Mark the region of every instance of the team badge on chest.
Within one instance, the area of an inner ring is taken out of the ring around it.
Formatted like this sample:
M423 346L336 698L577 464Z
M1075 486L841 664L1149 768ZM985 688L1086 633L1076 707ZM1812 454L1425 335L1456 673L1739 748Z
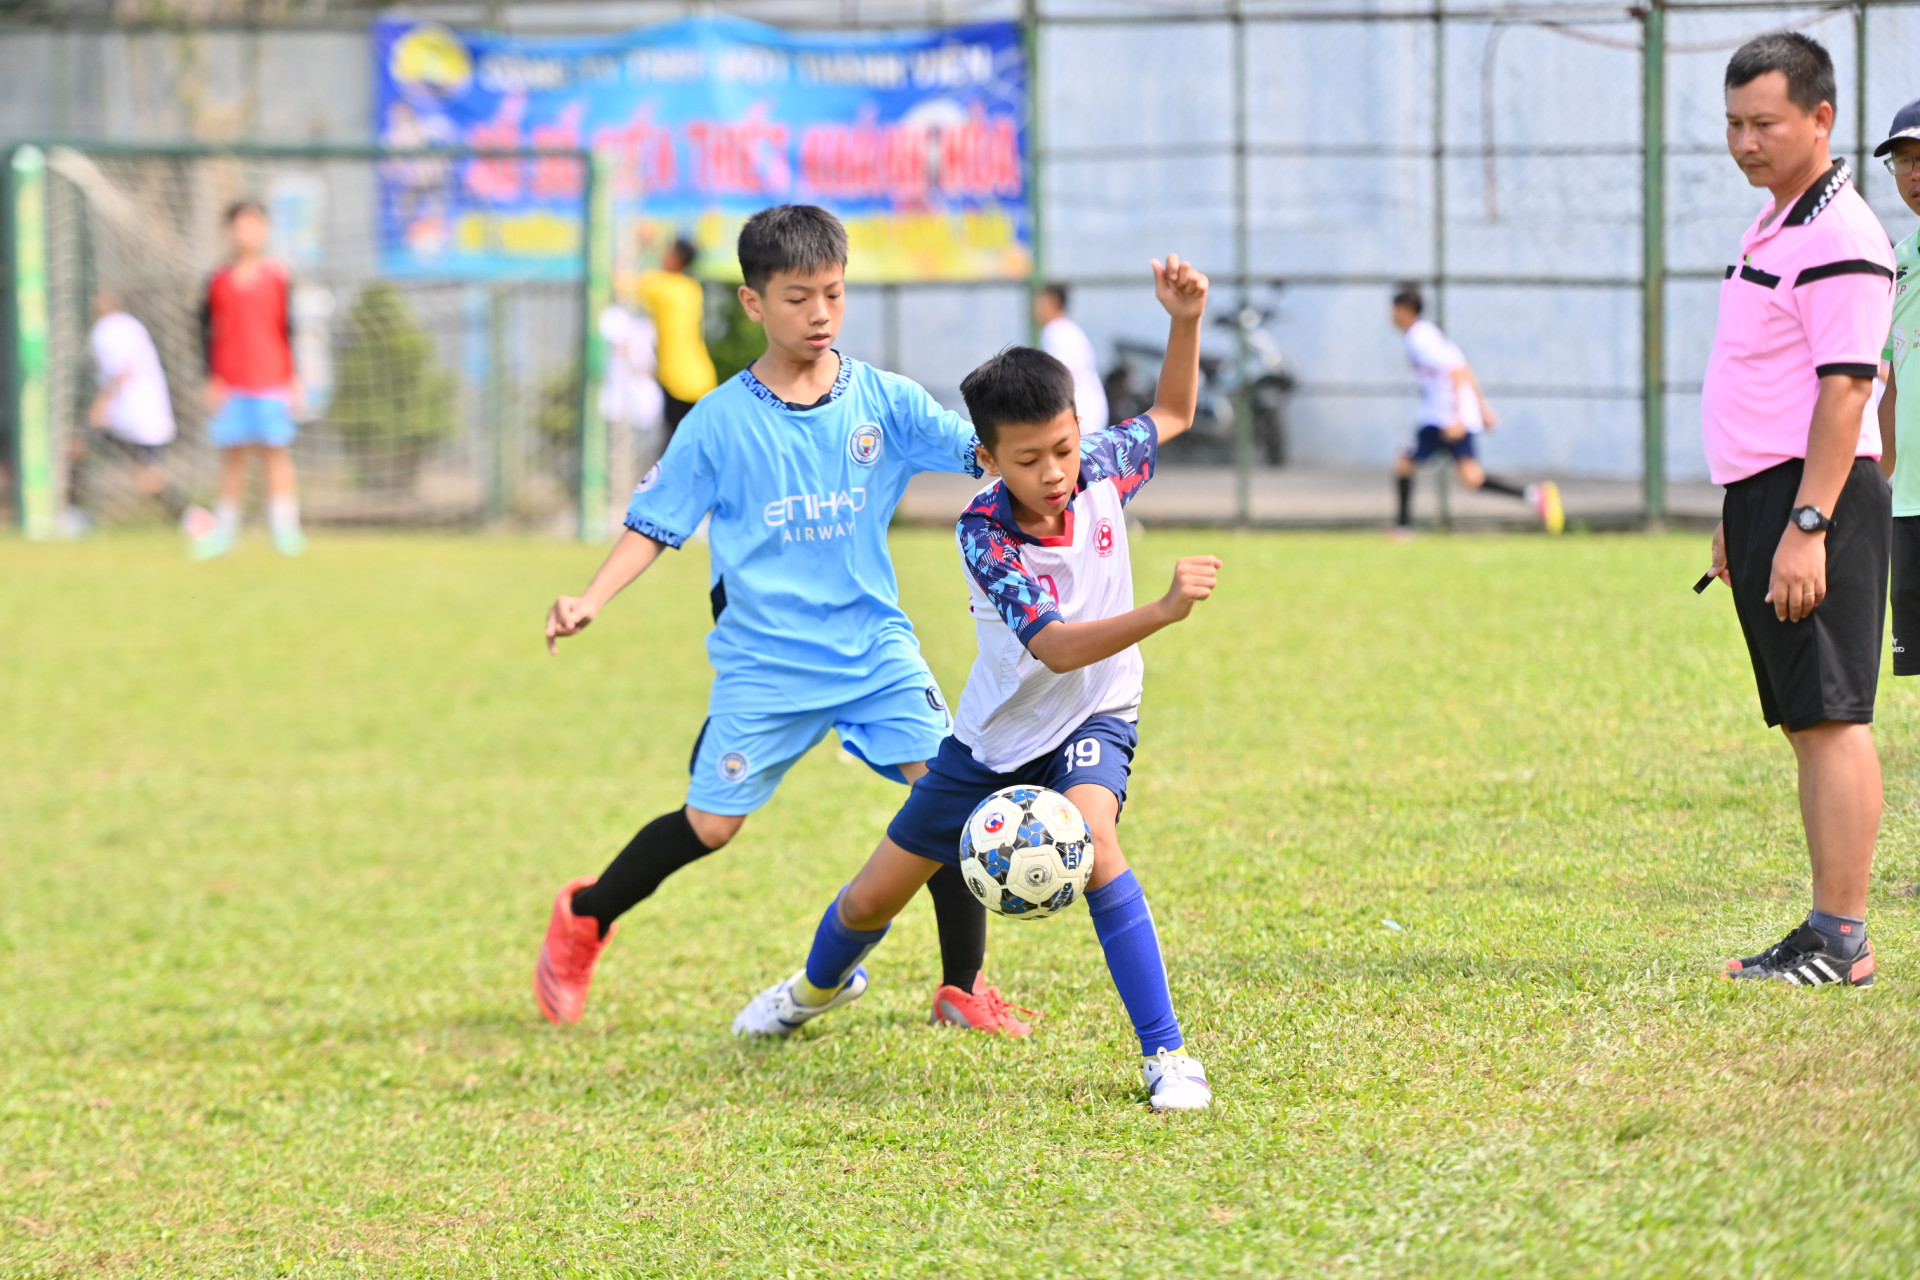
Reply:
M849 436L848 451L851 458L858 465L868 467L873 466L881 454L883 439L881 428L875 423L864 423L855 427Z
M1098 522L1095 531L1095 547L1098 555L1103 558L1111 556L1115 549L1115 537L1112 522L1103 516Z

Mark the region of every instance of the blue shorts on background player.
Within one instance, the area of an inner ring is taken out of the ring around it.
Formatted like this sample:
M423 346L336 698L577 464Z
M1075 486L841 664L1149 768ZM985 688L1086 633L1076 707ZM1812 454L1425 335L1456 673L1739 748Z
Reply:
M1001 478L970 503L957 528L979 648L953 728L864 868L824 912L804 968L754 997L733 1022L736 1035L786 1036L815 1016L858 999L869 983L863 962L922 883L955 869L963 825L987 794L1013 784L1041 785L1064 793L1082 812L1093 835L1094 862L1085 897L1108 967L1137 1035L1150 1104L1157 1110L1196 1110L1210 1105L1211 1089L1175 1018L1161 951L1145 895L1120 848L1116 832L1131 769L1143 673L1137 642L1182 618L1214 589L1220 561L1208 556L1182 559L1167 596L1135 609L1123 507L1153 475L1161 442L1188 430L1195 412L1207 278L1172 256L1154 264L1156 294L1173 319L1154 408L1142 418L1081 433L1071 372L1051 354L1011 347L974 371L962 384L988 470Z
M284 395L260 395L231 392L208 426L209 440L216 448L227 449L251 446L285 448L291 445L298 432Z
M694 741L685 803L646 824L599 877L573 879L556 898L533 981L538 1004L548 1019L568 1023L581 1017L598 956L616 920L677 870L729 842L797 760L833 730L847 748L884 776L903 783L921 774L950 727L948 711L901 607L887 541L888 524L912 474L928 470L979 474L973 429L910 380L874 369L833 349L845 308L846 232L832 214L813 206L778 206L750 218L739 235L742 306L767 331L767 354L697 402L633 495L623 536L581 597L560 597L547 615L547 645L577 633L667 548L678 548L707 520L714 625L706 643L715 674L707 720ZM1005 1009L981 977L986 915L956 870L930 883L942 951L943 980L934 1007ZM981 1017L972 1024L1023 1032L1012 1020Z

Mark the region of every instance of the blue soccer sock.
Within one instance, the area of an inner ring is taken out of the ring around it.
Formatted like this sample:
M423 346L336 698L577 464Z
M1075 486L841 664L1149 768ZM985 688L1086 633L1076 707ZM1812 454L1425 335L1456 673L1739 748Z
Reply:
M806 963L805 984L814 991L801 990L797 992L803 1003L821 1004L845 984L861 961L878 945L890 928L890 924L873 931L852 930L840 919L839 894L822 917Z
M1104 951L1115 986L1127 1010L1140 1041L1142 1055L1151 1057L1163 1048L1177 1049L1183 1046L1183 1036L1172 1007L1164 963L1145 893L1130 869L1116 879L1085 894L1095 930Z

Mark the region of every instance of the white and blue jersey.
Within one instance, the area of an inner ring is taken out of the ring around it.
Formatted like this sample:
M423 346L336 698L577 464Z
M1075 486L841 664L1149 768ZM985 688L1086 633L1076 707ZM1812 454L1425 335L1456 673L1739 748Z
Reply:
M958 706L955 733L981 765L1003 771L1045 754L1089 718L1102 715L1136 720L1144 671L1137 646L1073 671L1055 674L1025 648L1039 631L1051 623L1102 620L1134 608L1128 541L1123 511L1157 467L1158 428L1145 416L1082 436L1079 487L1069 506L1062 536L1042 539L1023 532L1015 521L1003 483L979 493L958 521L956 536L966 570L979 651Z
M839 375L824 404L791 407L746 370L701 399L680 425L663 457L636 488L625 526L670 547L679 547L709 517L714 623L706 644L716 674L710 697L710 720L696 753L691 804L711 812L745 813L764 801L788 765L835 725L853 746L860 730L835 719L836 712L894 702L901 716L918 705L918 730L876 735L897 758L868 759L881 766L928 758L948 723L945 708L902 608L887 541L889 522L911 476L919 471L978 472L973 428L910 380L841 355Z
M964 823L985 795L1008 786L1033 785L1061 791L1086 783L1108 788L1124 806L1137 732L1143 668L1137 646L1073 671L1054 673L1025 649L1034 637L1054 623L1098 621L1133 610L1130 560L1123 509L1157 467L1158 428L1145 416L1082 437L1079 483L1060 537L1039 539L1019 528L1003 483L978 493L958 522L956 533L968 577L979 650L961 699L953 734L944 742L889 827L889 837L909 853L953 864Z

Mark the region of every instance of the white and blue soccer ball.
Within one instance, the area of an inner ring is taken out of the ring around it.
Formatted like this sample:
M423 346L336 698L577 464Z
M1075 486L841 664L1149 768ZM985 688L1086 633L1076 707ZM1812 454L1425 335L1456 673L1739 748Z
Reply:
M970 890L990 911L1029 920L1049 916L1067 908L1083 894L1092 869L1093 849L1090 829L1081 813L1065 796L1043 787L1017 786L994 792L978 806L966 823L960 843L960 870Z

